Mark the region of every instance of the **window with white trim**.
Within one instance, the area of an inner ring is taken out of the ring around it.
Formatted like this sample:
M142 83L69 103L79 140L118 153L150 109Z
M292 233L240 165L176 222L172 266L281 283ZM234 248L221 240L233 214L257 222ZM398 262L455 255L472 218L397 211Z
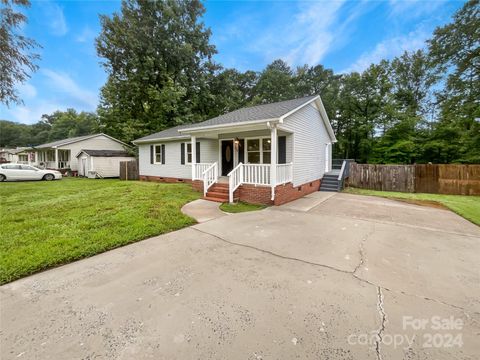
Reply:
M185 157L187 165L192 163L192 144L191 142L187 142L185 148Z
M271 138L252 138L250 139L246 139L246 162L253 164L271 164Z
M162 164L162 145L155 145L154 148L154 163L157 164Z

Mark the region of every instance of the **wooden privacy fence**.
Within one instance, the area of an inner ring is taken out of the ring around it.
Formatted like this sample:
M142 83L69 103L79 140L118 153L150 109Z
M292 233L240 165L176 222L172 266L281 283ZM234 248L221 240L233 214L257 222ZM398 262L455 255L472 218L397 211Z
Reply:
M138 164L137 161L122 161L118 163L120 167L120 173L119 174L120 180L138 180L139 176L138 168Z
M480 195L480 165L434 164L398 165L386 165L358 164L352 162L350 165L350 171L348 184L353 187L385 191L449 194L466 195Z

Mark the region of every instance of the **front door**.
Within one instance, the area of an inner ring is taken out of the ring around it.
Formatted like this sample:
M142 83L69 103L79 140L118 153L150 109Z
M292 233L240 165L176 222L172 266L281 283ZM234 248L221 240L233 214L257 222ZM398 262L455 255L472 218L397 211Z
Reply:
M221 175L223 176L227 176L229 172L233 169L234 165L234 155L233 140L222 140L221 143L221 158L222 168Z
M80 175L85 176L87 176L86 165L87 158L82 158L81 161L81 170L82 170Z

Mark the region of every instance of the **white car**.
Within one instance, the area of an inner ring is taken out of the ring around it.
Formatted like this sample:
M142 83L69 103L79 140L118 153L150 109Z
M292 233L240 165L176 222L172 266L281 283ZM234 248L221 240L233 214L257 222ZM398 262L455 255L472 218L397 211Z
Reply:
M62 179L62 175L59 171L43 169L40 169L30 165L8 163L0 165L0 182L5 181L28 180L44 180L49 181L57 179Z

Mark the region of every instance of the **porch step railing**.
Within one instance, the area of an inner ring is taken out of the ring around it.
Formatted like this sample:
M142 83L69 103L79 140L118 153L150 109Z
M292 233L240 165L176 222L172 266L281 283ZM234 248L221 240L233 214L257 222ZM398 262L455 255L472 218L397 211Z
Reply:
M229 180L228 182L229 184L229 202L233 204L233 195L235 190L243 183L244 171L244 167L242 163L241 162L227 175Z
M213 184L217 182L218 178L218 163L216 162L212 164L211 164L204 170L202 174L204 189L204 195L205 197L208 191L208 190Z
M213 165L212 163L196 163L191 166L194 166L194 179L192 180L203 180L203 174L209 167Z
M271 164L244 164L240 163L228 174L229 182L229 201L233 203L233 193L240 185L245 184L272 186L271 177ZM284 184L293 181L293 163L287 164L276 164L276 181L274 185Z

